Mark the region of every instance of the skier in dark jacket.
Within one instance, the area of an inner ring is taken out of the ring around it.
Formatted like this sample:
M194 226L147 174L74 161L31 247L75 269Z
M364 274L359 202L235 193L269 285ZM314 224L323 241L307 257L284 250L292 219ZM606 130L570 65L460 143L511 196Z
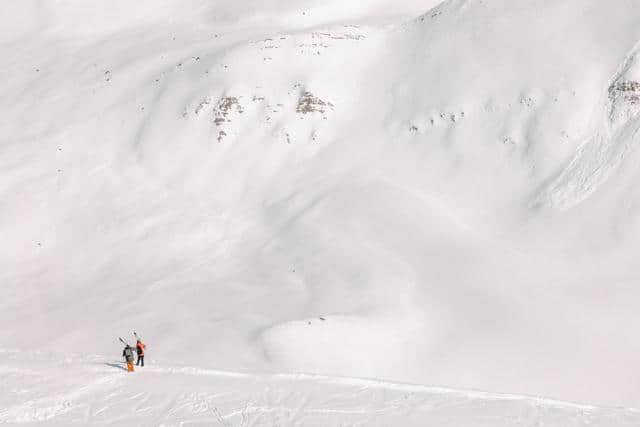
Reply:
M133 362L134 360L134 356L133 349L128 343L124 349L122 354L125 359L127 366L127 371L130 372L134 372Z

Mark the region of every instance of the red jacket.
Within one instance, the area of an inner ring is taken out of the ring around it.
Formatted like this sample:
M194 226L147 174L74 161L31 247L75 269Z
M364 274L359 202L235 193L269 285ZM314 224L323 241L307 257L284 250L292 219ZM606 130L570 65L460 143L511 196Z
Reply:
M142 356L144 355L144 351L146 347L147 346L143 343L139 341L136 345L137 354L140 356Z

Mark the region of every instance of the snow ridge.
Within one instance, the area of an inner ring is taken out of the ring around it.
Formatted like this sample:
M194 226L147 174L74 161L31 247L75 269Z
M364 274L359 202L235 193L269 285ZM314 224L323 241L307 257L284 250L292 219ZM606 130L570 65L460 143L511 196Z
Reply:
M607 97L597 120L602 123L592 136L585 140L567 166L551 184L547 186L534 201L532 205L543 204L563 210L576 206L598 190L620 166L624 160L637 146L640 141L638 133L640 129L640 62L637 57L640 52L640 40L626 57L607 87Z

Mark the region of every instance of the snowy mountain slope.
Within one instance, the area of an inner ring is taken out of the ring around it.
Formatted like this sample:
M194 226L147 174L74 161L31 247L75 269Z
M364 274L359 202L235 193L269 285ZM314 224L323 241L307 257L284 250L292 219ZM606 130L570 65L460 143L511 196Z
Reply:
M639 273L635 256L639 247L637 171L637 47L640 40L640 8L632 1L605 3L593 0L449 1L392 2L220 2L113 2L108 8L93 2L4 2L0 80L0 281L2 285L0 321L11 326L0 338L0 348L38 350L87 349L90 354L117 355L116 336L142 330L157 363L245 371L308 372L534 395L609 405L640 406L637 284Z
M640 125L637 115L640 111L640 65L637 59L640 46L635 46L629 54L609 86L609 96L601 117L603 125L582 145L567 167L547 190L545 196L550 204L570 207L584 200L604 182L634 148L638 141L638 132Z
M0 422L18 425L116 425L261 426L266 425L299 426L357 425L378 426L394 425L413 426L430 425L468 427L538 426L636 426L640 421L640 413L636 410L617 408L601 408L532 397L447 389L346 378L335 378L312 375L255 375L175 366L156 366L139 369L134 376L123 375L122 362L105 360L101 357L66 357L63 361L48 353L18 357L14 352L2 352L0 369L5 379L1 388L10 401L0 412ZM75 370L77 375L69 376L70 370Z

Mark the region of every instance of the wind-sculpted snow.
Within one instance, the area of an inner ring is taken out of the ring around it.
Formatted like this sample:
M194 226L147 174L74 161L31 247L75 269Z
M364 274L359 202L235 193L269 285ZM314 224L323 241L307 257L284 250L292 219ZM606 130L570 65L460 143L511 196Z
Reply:
M640 12L635 2L586 0L394 1L206 1L22 2L9 0L0 9L0 127L0 299L1 347L27 350L118 354L118 338L138 329L149 344L151 382L136 387L160 388L172 373L157 371L156 366L239 372L306 372L511 393L613 406L640 406L638 251L640 246L639 64ZM77 392L82 386L55 373L40 395L34 377L22 389L30 400L0 394L4 420L89 422L101 413L94 400L110 396L88 390L82 415L54 397ZM174 423L192 416L187 408L213 405L213 393L204 402L178 395L124 394L104 414L126 407L133 423ZM267 379L228 406L213 406L236 425L249 396L265 398L254 405L289 425L306 423L298 416L311 413L320 426L326 413L303 411L307 393L283 404L259 393L272 387ZM531 401L492 406L468 396L451 404L469 412L512 414L511 426L546 419ZM573 410L560 412L556 425L623 425L635 412L616 411L577 415ZM392 404L382 395L366 395L366 408L346 408L345 423L371 423ZM400 412L413 424L435 407L429 396L378 423L395 426ZM134 382L104 363L87 367L115 387ZM339 424L341 390L332 390L330 423ZM26 376L29 363L11 366ZM39 413L25 402L43 402ZM437 425L458 424L436 416ZM195 380L204 394L211 385ZM274 417L256 423L275 424Z
M556 180L544 192L540 199L560 208L571 208L586 199L601 187L618 168L623 161L628 158L640 140L640 116L640 63L638 59L640 49L637 45L627 57L607 88L607 97L604 101L601 116L593 119L603 124L582 145L574 157Z

